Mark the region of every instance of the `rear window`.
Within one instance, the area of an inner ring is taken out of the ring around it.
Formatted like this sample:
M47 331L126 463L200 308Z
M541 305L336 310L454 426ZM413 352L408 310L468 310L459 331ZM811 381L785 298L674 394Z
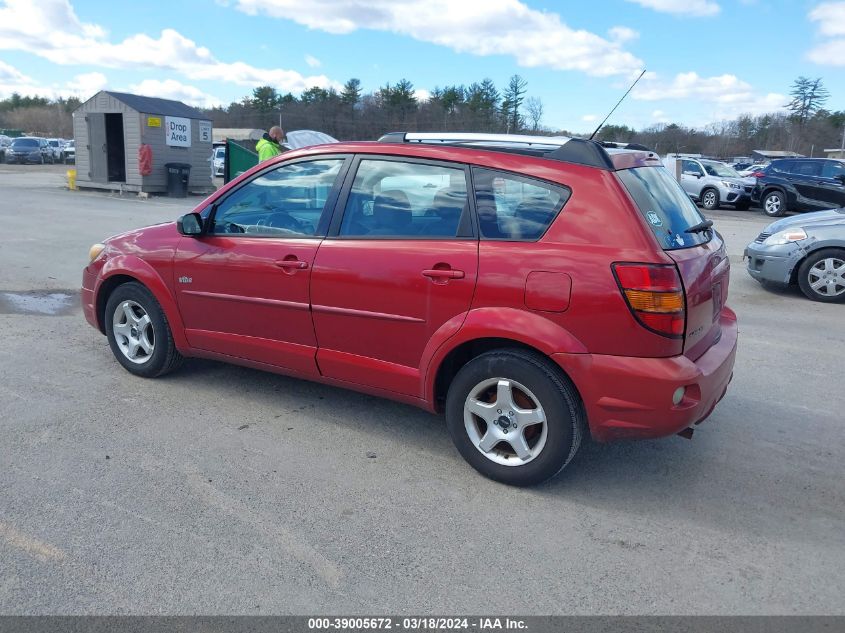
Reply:
M17 139L12 142L12 146L16 148L27 148L32 147L34 148L39 146L38 140L34 139Z
M672 250L686 248L706 243L711 239L711 232L686 233L686 230L702 222L704 218L688 195L663 167L641 167L618 171L617 175L635 202L640 212L665 250Z

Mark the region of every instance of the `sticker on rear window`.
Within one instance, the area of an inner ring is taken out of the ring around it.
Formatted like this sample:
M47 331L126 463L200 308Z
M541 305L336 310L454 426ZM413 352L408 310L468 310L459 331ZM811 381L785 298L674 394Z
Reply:
M649 211L647 214L647 218L650 223L654 226L659 227L663 225L662 221L658 214L653 211Z

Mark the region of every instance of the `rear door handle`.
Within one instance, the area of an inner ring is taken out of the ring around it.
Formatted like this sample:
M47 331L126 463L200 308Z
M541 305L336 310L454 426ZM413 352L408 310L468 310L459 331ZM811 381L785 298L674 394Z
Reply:
M305 269L308 267L308 263L304 261L296 259L286 259L284 260L278 260L274 262L276 266L287 270L296 269Z
M431 279L462 279L465 275L464 271L451 269L429 269L422 271L422 275Z

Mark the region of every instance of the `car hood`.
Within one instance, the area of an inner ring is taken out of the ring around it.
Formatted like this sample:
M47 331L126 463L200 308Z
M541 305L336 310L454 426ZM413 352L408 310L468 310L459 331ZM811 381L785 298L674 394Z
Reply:
M770 224L765 230L765 232L774 233L793 227L810 227L822 225L845 225L845 208L840 208L831 210L806 213L795 216L782 219Z

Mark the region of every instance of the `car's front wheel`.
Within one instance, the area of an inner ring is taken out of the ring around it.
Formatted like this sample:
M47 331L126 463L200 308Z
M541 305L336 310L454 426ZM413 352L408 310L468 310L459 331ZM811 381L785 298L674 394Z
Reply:
M765 215L772 217L778 217L783 216L786 212L786 200L784 194L779 191L775 190L767 193L763 198L761 206Z
M126 369L136 375L144 377L156 377L174 370L182 363L182 356L175 347L171 331L165 315L157 301L150 291L140 283L130 282L117 287L108 298L105 313L106 334L112 351L118 362Z
M822 249L810 255L800 266L798 272L798 283L801 290L809 299L820 302L835 303L845 302L845 250L835 249Z
M510 485L527 486L540 483L556 475L568 464L577 451L584 433L585 420L579 396L568 378L558 369L540 355L517 349L502 349L485 353L468 362L458 373L449 388L446 405L447 426L453 441L461 454L474 468L487 477Z
M714 189L705 189L701 195L702 207L708 210L714 210L719 208L719 193Z

